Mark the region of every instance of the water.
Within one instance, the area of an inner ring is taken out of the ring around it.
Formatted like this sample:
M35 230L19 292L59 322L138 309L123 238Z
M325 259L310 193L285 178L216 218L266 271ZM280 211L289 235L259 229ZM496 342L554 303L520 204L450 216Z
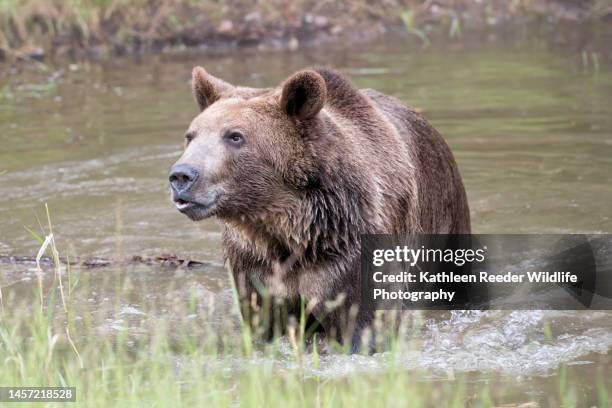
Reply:
M450 144L462 172L472 212L474 233L612 233L612 67L603 63L598 70L582 65L580 57L533 44L494 45L418 50L390 41L360 50L324 50L269 54L252 51L217 57L150 57L137 62L125 60L79 65L54 74L50 86L45 75L29 72L9 79L13 96L0 101L0 254L34 255L40 245L23 227L38 231L45 222L44 203L49 205L60 250L74 257L152 256L169 253L206 262L204 269L172 270L141 265L74 271L80 278L75 302L105 311L97 328L103 336L127 328L134 337L161 321L173 318L175 300L194 296L210 306L206 314L219 325L236 324L236 317L227 317L232 304L227 274L222 265L219 224L213 220L193 224L173 208L167 190L167 170L180 154L183 132L197 111L188 87L191 66L202 64L212 73L234 83L255 86L276 85L294 70L313 65L330 65L345 70L360 87L371 87L396 96L423 111ZM555 376L560 363L574 364L587 382L594 378L594 366L611 373L612 314L607 312L492 312L455 312L425 317L419 346L406 352L400 362L408 370L426 370L436 379L452 372L477 372L531 379L523 384L525 395L542 393ZM329 377L384 370L389 357L384 353L372 357L323 355L319 367L307 367L311 375ZM1 265L0 285L5 297L32 296L36 275L31 266ZM288 351L274 363L289 370L293 366ZM129 286L129 296L118 296L116 287ZM259 361L237 360L234 369ZM181 316L187 322L196 315Z

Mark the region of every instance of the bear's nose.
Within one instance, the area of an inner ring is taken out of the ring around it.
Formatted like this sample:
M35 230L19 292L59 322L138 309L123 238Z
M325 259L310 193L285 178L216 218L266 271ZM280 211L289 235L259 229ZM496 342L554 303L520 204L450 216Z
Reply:
M198 177L199 174L197 170L190 166L185 164L180 164L172 167L169 177L169 180L172 187L177 193L184 192L188 191L193 185Z

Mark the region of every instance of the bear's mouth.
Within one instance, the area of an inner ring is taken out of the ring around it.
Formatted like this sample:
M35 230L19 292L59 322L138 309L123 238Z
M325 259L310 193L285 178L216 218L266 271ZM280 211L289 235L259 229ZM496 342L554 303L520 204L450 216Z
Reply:
M175 205L178 211L187 216L194 221L201 220L213 216L217 208L218 200L220 195L219 191L212 190L208 193L206 199L201 201L189 200L177 197L174 199Z
M180 199L178 199L174 201L177 209L182 212L182 211L187 209L195 205L195 203L188 201Z

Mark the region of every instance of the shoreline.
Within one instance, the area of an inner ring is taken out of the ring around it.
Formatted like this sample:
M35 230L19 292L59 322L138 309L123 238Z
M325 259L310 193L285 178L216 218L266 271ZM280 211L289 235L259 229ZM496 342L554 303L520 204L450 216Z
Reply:
M77 0L73 8L67 8L57 1L33 0L26 5L18 4L15 10L0 10L0 17L4 23L0 29L0 61L11 62L22 60L44 62L59 60L99 60L120 56L190 52L221 53L247 48L261 50L295 50L336 43L362 44L388 34L398 34L425 47L438 41L462 43L463 39L472 35L485 36L523 31L528 27L536 27L555 33L561 27L575 27L570 32L590 33L586 37L609 37L612 30L612 0L588 0L580 3L569 0L522 0L517 2L466 0L426 0L409 8L393 1L374 7L364 0L330 4L325 2L288 2L284 0L269 0L251 9L240 8L238 0L230 0L223 6L206 2L197 5L186 0L137 0L120 7L110 0L91 4L91 0Z

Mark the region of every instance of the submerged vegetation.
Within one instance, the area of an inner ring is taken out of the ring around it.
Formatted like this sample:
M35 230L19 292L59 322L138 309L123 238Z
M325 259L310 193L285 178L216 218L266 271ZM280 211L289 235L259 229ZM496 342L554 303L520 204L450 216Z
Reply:
M319 371L319 362L328 352L316 340L310 348L300 341L303 325L299 323L298 333L268 344L253 342L247 328L241 326L237 313L225 317L222 330L213 323L215 308L194 294L188 298L175 300L173 309L168 311L146 310L161 316L151 325L130 326L130 321L118 319L121 314L117 309L135 288L128 281L116 287L116 298L107 302L105 307L87 310L87 302L77 300L88 290L88 279L61 262L50 219L42 235L33 234L42 244L37 259L47 253L53 261L53 267L43 269L38 261L35 272L38 282L34 293L26 299L15 297L11 291L0 295L0 383L4 386L75 386L79 406L274 406L380 406L425 407L436 401L436 406L453 407L486 407L495 406L531 408L545 406L566 407L589 406L608 407L610 399L606 373L598 372L595 392L588 396L578 392L584 388L572 366L562 366L559 375L551 378L550 395L530 396L521 382L511 378L448 372L441 375L404 370L396 358L419 344L398 339L384 356L388 362L386 370L328 376ZM109 321L112 327L111 333L100 333ZM288 363L281 367L278 356L283 356ZM366 356L345 356L351 359L370 358Z
M47 55L88 55L97 57L112 54L179 49L193 46L216 49L220 47L255 46L297 48L300 44L325 41L332 38L347 37L351 39L369 38L390 30L399 30L404 26L408 32L416 35L425 43L429 42L427 32L444 32L450 39L459 37L463 31L539 20L554 23L564 21L586 23L609 20L612 15L612 0L438 0L391 0L374 3L363 0L353 0L345 2L302 0L264 0L253 3L237 0L0 0L0 53L6 58L25 58L40 59Z

